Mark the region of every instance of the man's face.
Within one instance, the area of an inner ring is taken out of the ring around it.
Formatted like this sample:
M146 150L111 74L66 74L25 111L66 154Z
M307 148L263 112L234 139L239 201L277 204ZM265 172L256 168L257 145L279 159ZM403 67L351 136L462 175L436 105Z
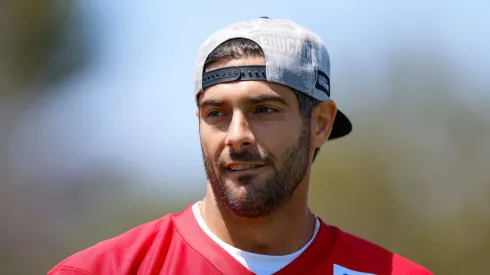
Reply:
M308 168L310 147L310 128L305 125L300 113L296 96L290 89L282 85L256 81L243 81L241 82L223 83L209 87L199 98L200 137L205 167L208 179L217 198L236 215L249 218L266 216L284 204L292 195L302 180ZM218 63L206 70L230 66L263 65L265 60L259 58L249 58Z

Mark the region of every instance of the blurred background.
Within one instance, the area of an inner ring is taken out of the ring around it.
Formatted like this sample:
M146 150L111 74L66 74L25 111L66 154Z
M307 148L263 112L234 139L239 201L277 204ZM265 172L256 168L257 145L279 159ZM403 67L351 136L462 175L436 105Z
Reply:
M211 32L235 21L263 16L292 19L318 33L326 43L330 53L333 98L355 124L351 136L325 144L314 166L310 203L313 210L327 222L386 247L427 267L436 274L490 274L490 11L490 2L485 0L453 1L311 1L210 1L191 4L185 1L36 0L32 1L1 1L0 9L0 274L44 274L59 261L78 251L143 223L182 209L203 196L206 180L202 163L193 95L193 64L197 48Z

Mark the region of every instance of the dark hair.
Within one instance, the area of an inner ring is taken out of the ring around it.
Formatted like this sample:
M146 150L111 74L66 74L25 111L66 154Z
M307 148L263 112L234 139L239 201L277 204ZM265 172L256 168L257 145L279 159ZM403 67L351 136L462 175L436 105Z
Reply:
M264 57L265 55L263 51L259 45L253 41L245 38L235 38L226 41L214 49L207 58L204 65L204 69L213 63L222 60L230 60L253 57ZM298 101L298 104L302 118L307 127L309 127L312 112L320 101L303 93L296 90L292 89L296 96ZM314 161L320 149L320 148L317 148L314 152Z

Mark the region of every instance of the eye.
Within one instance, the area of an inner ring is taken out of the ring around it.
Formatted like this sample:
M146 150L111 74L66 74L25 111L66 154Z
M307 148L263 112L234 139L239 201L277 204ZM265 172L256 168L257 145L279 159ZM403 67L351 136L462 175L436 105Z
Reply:
M220 111L214 110L212 111L207 112L207 115L205 116L210 117L219 117L225 115L225 113Z
M262 106L257 108L256 107L255 113L263 114L274 113L278 111L274 108Z

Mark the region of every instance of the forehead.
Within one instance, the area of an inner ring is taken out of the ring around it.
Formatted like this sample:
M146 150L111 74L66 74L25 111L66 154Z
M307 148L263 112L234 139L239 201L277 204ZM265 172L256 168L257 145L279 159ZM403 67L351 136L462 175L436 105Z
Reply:
M199 102L210 100L217 100L225 102L237 102L246 101L250 98L264 96L275 96L280 97L289 105L296 101L296 97L290 88L281 84L271 83L264 81L239 81L235 82L222 83L209 87L203 91L199 98ZM225 67L236 66L264 65L265 61L264 58L253 58L247 58L232 60L219 61L210 65L205 71L209 71Z

